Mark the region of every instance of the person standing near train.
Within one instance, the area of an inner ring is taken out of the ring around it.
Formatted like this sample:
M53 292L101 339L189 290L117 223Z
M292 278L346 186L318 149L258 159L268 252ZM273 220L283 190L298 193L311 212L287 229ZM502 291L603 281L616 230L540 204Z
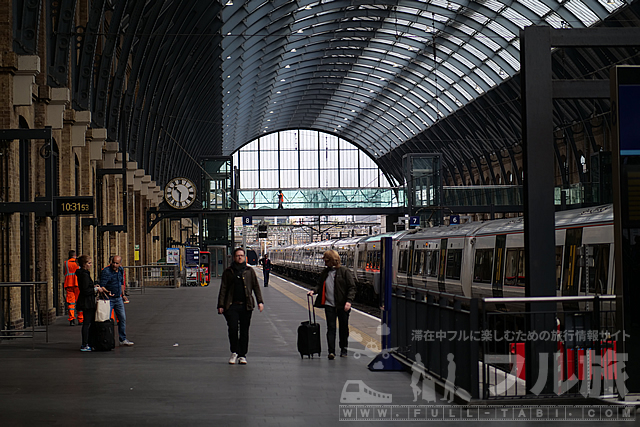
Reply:
M348 357L347 351L349 331L348 322L351 306L356 294L356 287L354 277L349 269L340 265L340 255L334 250L329 250L324 253L323 258L326 268L322 271L318 285L307 293L311 295L318 294L313 306L325 309L327 327L328 357L332 361L335 357L336 351L335 347L336 335L336 318L339 323L339 335L340 357Z

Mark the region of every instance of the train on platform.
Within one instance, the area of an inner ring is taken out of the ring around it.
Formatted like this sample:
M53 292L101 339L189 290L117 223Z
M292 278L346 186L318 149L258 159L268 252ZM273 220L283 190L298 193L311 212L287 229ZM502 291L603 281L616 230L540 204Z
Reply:
M269 251L274 271L298 279L315 283L324 266L323 253L331 248L340 254L342 264L352 270L357 284L359 301L374 304L378 302L376 286L379 280L382 237L391 237L393 244L393 283L472 298L497 297L523 297L525 280L524 221L522 217L411 230L371 236L332 240L273 248ZM614 250L613 205L595 207L557 212L555 217L556 225L556 243L555 248L557 291L558 296L605 295L614 293Z

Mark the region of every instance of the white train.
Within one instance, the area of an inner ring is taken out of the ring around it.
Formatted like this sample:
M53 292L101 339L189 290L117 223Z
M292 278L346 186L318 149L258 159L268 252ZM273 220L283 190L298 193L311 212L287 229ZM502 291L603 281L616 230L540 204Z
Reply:
M337 250L345 266L352 269L358 285L359 299L366 302L375 301L373 289L376 274L380 269L380 238L387 236L393 237L393 283L471 297L524 297L524 225L522 217L398 232L392 234L324 241L315 243L273 248L270 254L275 271L303 279L314 281L325 266L321 257L328 248ZM558 295L575 295L613 294L614 263L613 236L613 205L556 212L556 274Z

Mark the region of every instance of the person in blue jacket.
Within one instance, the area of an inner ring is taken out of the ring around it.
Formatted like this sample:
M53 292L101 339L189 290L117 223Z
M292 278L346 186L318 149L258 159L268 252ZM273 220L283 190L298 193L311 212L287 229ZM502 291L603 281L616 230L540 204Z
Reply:
M124 305L128 298L124 295L124 270L121 264L122 257L115 255L112 259L110 264L102 270L100 285L106 289L109 293L111 310L113 310L118 321L118 330L120 345L130 346L135 344L128 340L126 334L126 317Z

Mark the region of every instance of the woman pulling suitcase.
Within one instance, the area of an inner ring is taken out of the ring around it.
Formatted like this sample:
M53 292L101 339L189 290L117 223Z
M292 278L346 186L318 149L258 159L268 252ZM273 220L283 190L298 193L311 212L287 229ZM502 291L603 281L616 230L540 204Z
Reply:
M331 361L335 358L336 324L336 318L339 323L339 333L340 357L347 357L347 352L349 331L348 322L351 306L356 294L356 285L351 271L347 268L340 265L340 257L336 250L329 250L324 253L323 257L326 267L321 274L318 286L310 291L308 295L319 294L314 303L314 307L324 307L327 326L328 357Z

